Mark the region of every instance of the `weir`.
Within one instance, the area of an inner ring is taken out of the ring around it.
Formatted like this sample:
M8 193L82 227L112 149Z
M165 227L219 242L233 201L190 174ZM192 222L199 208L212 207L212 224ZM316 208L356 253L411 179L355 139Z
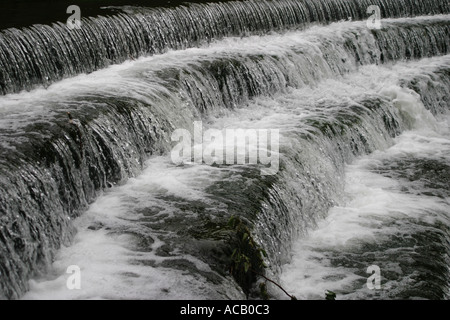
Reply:
M172 8L128 9L128 12L110 16L87 17L82 19L83 29L69 29L66 24L59 22L52 25L35 25L21 29L9 28L0 32L0 95L34 88L39 85L47 86L56 81L82 73L89 73L102 68L142 56L163 53L169 50L175 50L193 47L231 36L261 35L268 32L283 31L295 28L303 28L315 23L327 23L350 19L357 20L366 20L369 16L366 9L372 4L380 8L381 18L409 17L413 16L450 13L448 1L442 0L429 0L425 1L403 0L399 1L383 0L370 1L366 0L349 1L345 0L323 0L319 1L307 0L280 0L278 1L252 1L199 4L194 4Z
M345 0L304 1L246 1L192 5L172 8L127 8L125 13L108 17L83 18L83 28L70 31L62 24L38 25L20 30L9 29L0 33L0 298L19 299L29 290L29 279L46 274L62 245L71 246L77 230L73 221L91 209L91 205L106 192L120 192L130 179L138 179L144 170L152 170L152 159L167 157L173 146L171 135L177 128L193 131L193 121L203 121L213 128L221 123L221 120L257 105L265 112L258 118L257 108L247 122L223 120L227 126L248 125L249 129L266 125L280 130L280 172L273 176L261 176L259 166L219 166L208 169L203 174L207 183L198 187L201 198L183 198L183 196L157 191L148 196L158 203L158 207L141 201L146 196L136 196L136 203L130 200L128 217L133 225L111 224L107 220L89 226L90 230L107 230L111 234L126 234L133 238L133 252L153 252L150 259L133 255L132 264L187 271L210 285L210 292L198 293L217 298L250 296L257 277L233 278L229 272L230 258L236 239L226 225L230 217L238 215L250 229L255 240L267 252L268 273L277 278L283 264L289 261L292 242L317 226L328 210L341 202L346 165L357 157L391 146L394 138L418 125L411 118L437 117L448 112L449 60L444 57L417 74L409 71L390 82L396 89L384 94L369 92L347 102L345 99L298 104L296 91L314 88L324 82L346 78L359 73L362 67L383 68L401 63L419 64L418 60L446 56L449 52L449 12L447 1L345 1ZM365 20L368 3L380 6L384 18L380 31L367 29L366 21L348 22L350 16L353 20ZM287 116L266 122L267 104ZM409 101L417 109L403 109L399 106L400 97ZM400 17L435 14L415 18ZM199 261L209 267L199 267Z

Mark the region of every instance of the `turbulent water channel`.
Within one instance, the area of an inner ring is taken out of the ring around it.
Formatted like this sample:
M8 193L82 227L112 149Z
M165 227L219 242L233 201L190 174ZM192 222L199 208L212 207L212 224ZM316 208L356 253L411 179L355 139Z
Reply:
M279 287L265 280L262 274L299 299L323 299L329 289L340 299L448 299L450 295L450 15L447 1L372 1L382 9L381 28L371 28L365 19L368 1L322 0L251 1L184 5L171 8L122 7L119 15L84 19L85 29L71 33L61 24L0 31L0 263L0 299L260 299L260 284L265 282L271 299L289 299ZM230 162L218 160L234 147L234 139L219 139L227 130L243 134L271 132L277 148L258 145L256 154L270 156L272 172L266 163L238 163L239 155L252 149L237 149ZM183 130L195 138L201 125L202 133L216 132L209 144L193 140L189 156L174 162L174 131ZM69 281L74 266L81 273L80 288L71 291ZM214 150L215 164L195 157L203 149ZM236 249L249 258L250 270L236 263ZM378 275L377 282L367 281Z

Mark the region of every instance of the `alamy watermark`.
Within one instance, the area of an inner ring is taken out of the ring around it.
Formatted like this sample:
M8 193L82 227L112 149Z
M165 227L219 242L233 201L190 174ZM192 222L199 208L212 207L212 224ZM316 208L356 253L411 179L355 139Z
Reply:
M71 265L67 267L66 273L71 275L66 279L66 285L67 289L72 290L81 290L81 268L77 265ZM366 285L369 290L381 290L381 268L377 265L372 265L367 268L366 272L370 274L370 275L367 279Z
M381 19L381 8L377 5L370 5L365 12L371 16L368 18L366 23L368 28L372 30L377 28L378 30L382 28ZM75 29L80 29L82 24L81 19L81 8L77 5L71 5L67 7L66 12L68 14L72 14L68 18L66 22L67 27L72 30ZM349 21L353 21L351 17L349 17Z
M202 122L194 122L194 138L188 129L176 129L171 136L172 142L178 142L172 150L171 155L172 162L177 165L185 163L191 163L213 165L225 164L230 165L236 164L241 165L247 164L252 165L262 164L261 175L275 175L279 169L279 129L226 129L222 130L214 129L209 129L204 132Z
M66 24L69 29L71 30L76 29L80 29L81 27L81 10L79 6L75 5L71 5L67 8L66 13L68 14L72 14L72 15L68 17Z
M381 270L379 266L375 265L372 265L367 268L366 272L370 274L372 274L368 277L367 282L367 287L370 291L375 289L377 290L381 289Z
M371 14L367 21L367 27L372 30L376 29L378 30L382 28L381 19L381 11L379 6L377 5L370 5L367 9L367 14Z
M75 265L71 265L67 267L66 273L70 274L66 282L66 287L70 290L77 290L81 289L81 270L79 266Z

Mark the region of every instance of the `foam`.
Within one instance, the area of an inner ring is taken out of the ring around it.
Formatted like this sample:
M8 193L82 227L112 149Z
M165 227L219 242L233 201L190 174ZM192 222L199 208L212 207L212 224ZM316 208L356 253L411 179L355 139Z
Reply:
M450 142L449 135L443 136L431 130L408 131L399 136L392 147L361 158L346 168L346 200L344 205L332 207L327 218L320 223L317 229L312 231L304 238L299 239L294 246L291 262L284 266L280 281L286 290L300 299L323 299L327 290L338 292L338 299L365 299L370 294L376 294L365 288L368 275L362 276L369 264L358 267L343 266L337 267L331 264L330 258L348 255L351 251L360 252L362 244L370 244L375 247L389 245L389 236L398 234L407 237L415 232L418 225L432 225L441 224L450 227L450 204L449 200L435 197L403 193L401 181L385 177L370 170L377 167L377 163L397 159L402 157L433 158L449 163ZM399 274L399 280L384 281L381 296L396 297L397 291L405 290L413 283L417 273L404 274L397 261L391 260L383 264L382 272ZM387 254L392 251L402 254L402 259L413 259L415 249L406 247L400 248L394 247L382 249ZM369 248L361 257L361 261L371 261L366 256L372 256L376 259L380 252L371 252ZM404 251L412 251L409 257Z

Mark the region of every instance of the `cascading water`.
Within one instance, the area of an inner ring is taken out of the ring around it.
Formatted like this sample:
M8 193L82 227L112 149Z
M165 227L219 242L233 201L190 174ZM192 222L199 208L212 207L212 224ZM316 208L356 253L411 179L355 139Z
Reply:
M83 28L70 31L62 24L3 30L0 34L0 155L0 297L11 299L23 298L231 299L256 296L257 275L230 273L233 250L239 242L237 231L227 224L231 217L239 217L251 233L251 239L267 252L265 274L281 282L299 297L314 298L323 293L316 290L332 289L347 298L366 298L364 268L377 263L386 273L386 288L369 296L376 298L447 298L449 293L448 254L449 250L448 183L438 175L448 175L448 133L445 129L449 105L449 10L447 1L395 1L295 0L261 1L256 0L158 8L123 7L121 15L83 19ZM202 121L203 129L276 129L280 131L279 170L273 175L261 175L260 165L198 164L188 161L176 166L169 155L174 145L170 135L178 128L194 133L194 121ZM373 213L355 202L377 200L371 196L376 188L382 188L388 196L398 197L398 208L380 206ZM341 21L365 19L368 5L379 5L383 17L381 29L369 29L365 21ZM67 267L79 266L83 276L82 290L67 290ZM420 263L426 249L412 250L410 246L427 247L434 240L435 263ZM407 162L405 157L408 143L419 149ZM396 225L391 222L399 212L407 217ZM276 287L268 287L270 295L282 299ZM247 248L246 254L255 262L255 250ZM351 180L359 179L357 186L369 193L361 194ZM366 252L370 258L352 261ZM439 156L434 157L430 148L437 148ZM413 209L409 207L422 200L422 205ZM420 236L431 230L429 238ZM398 251L403 260L395 260Z
M121 63L128 59L150 54L163 53L170 49L180 49L192 47L228 36L244 36L301 27L314 22L326 23L350 18L357 20L367 18L367 8L371 5L379 5L382 17L399 17L424 14L448 13L450 9L447 0L433 0L423 1L419 4L412 0L397 1L381 0L359 0L355 1L333 0L312 1L281 0L277 1L251 1L201 4L172 8L128 9L129 14L120 14L109 17L86 18L82 20L83 29L69 29L64 23L56 23L51 26L37 25L20 30L12 28L0 32L0 95L33 88L37 85L47 85L67 77L82 73L88 73L115 63Z

